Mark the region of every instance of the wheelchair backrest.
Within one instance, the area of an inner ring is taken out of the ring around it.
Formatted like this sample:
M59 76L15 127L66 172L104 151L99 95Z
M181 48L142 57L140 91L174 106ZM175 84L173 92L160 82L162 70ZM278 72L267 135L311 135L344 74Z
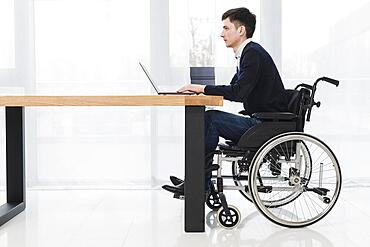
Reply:
M298 117L293 120L271 121L264 121L261 123L255 125L246 131L239 140L237 144L239 148L251 150L256 150L268 140L277 135L288 132L296 131L303 132L305 121L305 117L310 104L310 89L302 88L298 90L285 90L285 97L287 106L287 110Z
M298 116L297 121L297 131L303 131L304 126L305 122L305 118L310 102L310 90L309 90L305 88L301 88L300 90L293 90L291 89L285 90L286 100L287 98L288 111L297 115Z

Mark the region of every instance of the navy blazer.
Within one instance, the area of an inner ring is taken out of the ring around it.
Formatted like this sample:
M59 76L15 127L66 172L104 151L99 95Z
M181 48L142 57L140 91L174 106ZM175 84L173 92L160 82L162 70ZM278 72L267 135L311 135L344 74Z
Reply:
M246 113L250 115L257 112L280 112L287 111L287 104L284 95L285 90L279 73L271 57L263 47L257 43L253 42L249 42L243 50L240 60L240 69L234 76L230 84L231 85L207 85L204 90L206 95L217 95L222 96L226 99L231 101L242 102Z

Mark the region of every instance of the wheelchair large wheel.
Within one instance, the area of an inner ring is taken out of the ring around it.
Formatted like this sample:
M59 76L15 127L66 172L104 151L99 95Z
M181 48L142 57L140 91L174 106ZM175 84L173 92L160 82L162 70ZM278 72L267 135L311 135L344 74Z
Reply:
M258 150L251 163L249 174L249 188L252 199L258 210L273 222L286 227L303 227L314 223L326 216L336 203L341 189L341 171L337 160L334 154L327 145L315 137L302 133L291 132L280 135L273 138L267 142ZM305 162L304 152L305 148L309 155L310 162ZM271 165L273 160L275 164L279 162L280 166L271 171ZM306 147L297 149L297 145ZM278 176L272 176L271 173L278 174ZM306 164L310 164L309 168Z
M285 153L287 154L283 161L287 159L291 160L294 159L300 159L303 169L301 169L305 181L309 181L311 175L312 169L312 159L309 152L308 148L304 142L297 145L291 142L286 148L290 151ZM275 186L279 180L279 176L281 176L281 161L276 151L272 150L268 156L268 169L263 170L265 176L270 176L271 178L275 178ZM282 206L289 203L297 198L302 192L297 191L293 191L290 193L286 193L285 195L278 198L265 199L264 204L270 207L277 207ZM232 167L232 172L234 179L235 185L239 186L243 186L248 185L248 180L244 179L239 179L239 177L248 177L249 172L241 173L236 164L236 162L233 162ZM240 190L238 191L247 199L253 203L250 191ZM292 150L293 146L296 150L294 151ZM285 183L285 181L281 181L281 183ZM275 157L274 159L271 157ZM295 154L298 153L298 155Z

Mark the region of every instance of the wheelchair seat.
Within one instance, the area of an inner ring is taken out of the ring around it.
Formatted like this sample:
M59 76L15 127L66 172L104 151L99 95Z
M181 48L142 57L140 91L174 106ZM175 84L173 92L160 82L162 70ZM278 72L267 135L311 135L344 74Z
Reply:
M304 87L299 90L293 90L291 89L285 90L285 96L288 107L288 112L265 112L255 113L251 116L261 120L262 122L253 126L244 133L236 144L230 141L226 141L226 145L222 143L218 146L220 150L240 151L245 150L256 150L264 144L268 140L277 135L288 132L303 132L304 126L304 118L310 102L310 91ZM242 111L239 113L243 114L246 112Z

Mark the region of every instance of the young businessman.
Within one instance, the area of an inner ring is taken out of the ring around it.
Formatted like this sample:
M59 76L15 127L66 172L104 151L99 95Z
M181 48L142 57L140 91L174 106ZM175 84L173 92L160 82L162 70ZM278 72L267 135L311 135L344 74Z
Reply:
M287 106L284 95L284 87L277 69L271 57L263 47L255 42L251 41L255 28L256 20L256 16L246 8L238 8L228 10L222 15L223 29L221 35L227 47L232 48L235 54L237 70L229 85L206 85L189 84L179 89L178 92L190 91L199 94L223 96L226 100L242 102L244 107L244 113L251 116L254 112L272 112L287 111ZM237 143L243 133L261 121L253 117L238 115L215 110L205 111L205 141L206 163L206 169L212 163L213 155L213 151L218 147L219 136ZM171 192L183 195L184 187L182 180L171 176L171 180L176 186L163 185L163 188ZM211 175L209 172L206 176L206 190L209 190Z

